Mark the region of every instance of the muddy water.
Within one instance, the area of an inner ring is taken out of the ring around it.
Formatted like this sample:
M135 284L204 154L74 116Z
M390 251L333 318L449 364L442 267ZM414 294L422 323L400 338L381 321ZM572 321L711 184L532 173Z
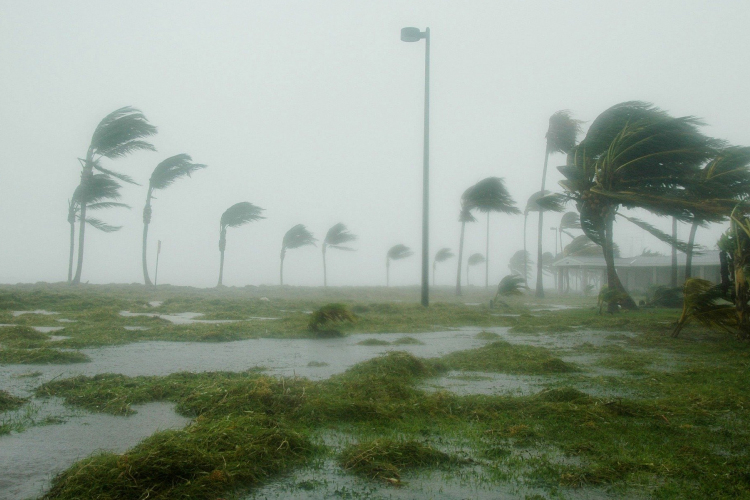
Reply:
M159 430L182 427L190 421L176 414L171 403L152 403L133 407L139 413L126 417L82 412L77 415L67 415L64 423L32 427L23 432L0 437L0 499L21 499L39 496L48 488L52 478L69 467L76 461L99 451L123 452ZM51 410L53 415L65 411L57 402L48 403L59 408Z

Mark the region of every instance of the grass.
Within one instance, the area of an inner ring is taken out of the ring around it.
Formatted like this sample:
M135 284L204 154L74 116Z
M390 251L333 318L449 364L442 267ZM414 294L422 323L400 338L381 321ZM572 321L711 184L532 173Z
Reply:
M0 413L7 412L5 411L13 410L18 408L27 402L27 399L14 396L6 391L0 389Z
M12 348L4 348L0 350L0 364L66 364L87 362L91 359L86 355L76 351L65 351L57 349L47 348L30 348L26 349Z
M443 357L443 362L449 367L456 370L496 372L514 374L538 374L565 373L578 371L577 367L554 356L546 348L514 344L504 341L495 341L481 348L455 352Z

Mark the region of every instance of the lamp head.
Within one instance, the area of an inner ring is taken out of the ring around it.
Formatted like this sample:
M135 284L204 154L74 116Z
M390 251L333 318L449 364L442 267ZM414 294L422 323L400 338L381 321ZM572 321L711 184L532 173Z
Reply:
M424 38L424 34L416 27L406 27L401 29L401 40L405 42L416 42Z

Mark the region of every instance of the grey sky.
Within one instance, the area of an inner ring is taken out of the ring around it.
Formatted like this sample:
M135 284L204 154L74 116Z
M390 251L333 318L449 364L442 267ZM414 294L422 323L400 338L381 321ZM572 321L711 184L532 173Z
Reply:
M0 0L0 208L3 237L0 241L0 282L62 281L66 278L68 247L67 202L79 180L79 157L84 155L99 119L120 106L135 105L159 128L156 153L139 153L109 165L145 184L154 166L168 156L184 152L210 167L158 194L150 233L152 270L156 240L163 240L159 282L212 287L218 276L218 220L224 209L239 201L249 201L266 209L266 220L229 230L225 269L226 285L277 284L281 237L293 224L305 223L320 240L331 225L342 221L360 237L356 253L329 253L330 285L385 284L385 251L398 242L417 250L416 256L392 265L392 284L416 284L419 280L423 73L424 43L401 43L398 30L406 25L432 28L432 222L431 255L443 246L458 248L458 196L471 184L489 175L502 176L520 207L539 188L548 116L562 108L589 122L607 107L625 100L647 100L677 115L697 115L707 122L706 132L739 145L750 145L750 56L750 4L746 1L498 1L478 2L230 1L28 2ZM125 226L116 234L88 231L83 282L140 282L141 213L146 187L126 186L122 193L132 210L101 213L107 221ZM490 267L493 282L506 275L508 258L522 246L522 217L495 215L492 219ZM285 263L285 282L294 285L322 284L320 247L289 251ZM639 253L643 246L664 251L666 247L641 231L620 222L615 236L624 254ZM484 252L484 222L467 228L466 252ZM437 282L447 284L456 278L454 259L441 266ZM720 228L698 232L698 241L713 247ZM553 250L554 235L545 227L545 249ZM553 168L547 184L555 187L560 175ZM544 226L556 226L559 216L547 215ZM530 221L530 236L536 233L536 220ZM670 222L654 219L666 231ZM565 160L555 155L551 167Z

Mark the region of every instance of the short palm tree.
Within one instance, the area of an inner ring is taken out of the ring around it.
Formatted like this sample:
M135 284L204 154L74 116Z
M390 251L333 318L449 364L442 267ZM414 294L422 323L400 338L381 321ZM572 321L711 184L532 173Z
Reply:
M515 206L515 202L508 192L504 184L503 179L496 177L489 177L480 181L469 190L468 199L468 204L472 206L479 211L487 214L486 241L486 246L485 287L489 288L489 264L488 260L489 250L489 234L490 212L499 212L509 214L521 214L520 210Z
M120 199L120 191L121 185L115 180L104 174L94 174L86 185L79 185L69 203L68 221L70 225L70 248L69 259L68 280L69 284L73 278L73 265L75 250L75 224L80 220L80 208L84 202L88 211L119 207L130 208L128 205L115 201ZM103 232L113 232L119 230L120 226L113 226L93 217L86 217L86 223Z
M351 233L343 223L337 223L329 229L322 243L322 251L324 278L324 286L327 286L327 272L326 253L328 247L335 249L347 251L354 251L354 249L344 245L357 240L357 236Z
M285 233L282 242L282 246L280 256L280 285L283 285L283 269L285 256L288 249L294 249L304 247L302 246L314 245L317 240L307 228L302 224L297 224Z
M455 255L449 248L445 247L439 250L436 254L433 263L433 286L435 286L436 278L436 268L437 264L445 261L455 256Z
M560 243L560 247L563 248L562 239L562 235L563 233L570 237L572 241L576 236L570 233L571 230L581 230L580 219L578 212L567 212L563 214L563 215L558 226L558 232ZM557 249L555 252L557 253Z
M669 235L638 219L624 215L618 211L621 206L628 208L641 208L660 216L672 216L684 221L689 219L690 211L698 211L702 214L729 214L737 201L708 197L699 198L684 195L696 184L695 180L702 165L715 155L722 143L703 135L699 130L701 122L693 117L673 118L663 111L647 103L637 102L626 102L614 106L601 114L592 124L586 136L568 157L568 165L558 168L566 178L560 183L569 197L575 200L580 214L581 226L585 234L602 248L607 268L607 288L617 293L619 305L628 308L638 307L623 286L615 269L613 253L613 224L616 216L620 216L646 230L661 240L686 251L688 245L677 241ZM616 310L617 304L610 303L610 310Z
M476 220L471 211L474 207L471 205L470 192L472 190L473 186L463 192L461 199L461 209L459 215L459 220L461 223L461 227L459 248L457 269L456 286L456 295L461 296L461 273L463 262L463 251L465 231L465 226L467 222L475 222Z
M580 130L581 121L573 119L569 110L563 110L555 113L550 117L548 130L546 134L546 147L541 188L542 193L545 189L548 161L550 154L555 153L569 153L576 144L577 137ZM536 288L536 297L544 297L542 267L543 260L542 258L543 210L539 210L538 223L537 279Z
M238 227L250 222L266 218L260 215L265 210L248 202L240 202L229 207L222 215L220 221L220 237L219 241L220 259L220 272L217 286L221 287L223 283L224 254L226 246L226 236L227 228L232 227Z
M152 285L148 272L147 261L147 242L149 225L151 221L152 214L151 199L157 199L153 196L154 190L162 190L167 188L180 178L185 177L190 177L193 172L206 167L207 165L192 163L192 158L186 154L179 154L164 160L156 166L150 177L146 200L143 212L143 221L144 225L142 243L142 267L145 285Z
M408 247L402 244L397 244L390 248L387 253L386 263L387 285L389 287L389 276L390 264L392 260L401 260L409 257L413 255L413 251Z
M523 250L519 250L515 252L509 261L508 267L512 273L522 277L525 283L527 280L529 271L527 263L531 261L530 256L527 251ZM523 275L526 273L526 276Z
M467 287L470 283L469 278L469 271L471 267L487 262L485 258L481 253L474 253L468 258L466 271L466 275Z
M148 121L140 111L131 107L123 107L107 115L99 124L94 133L85 158L79 160L82 165L81 179L79 187L84 190L88 189L88 184L92 182L95 170L103 174L131 183L135 183L130 177L104 168L101 162L104 159L117 159L140 150L146 150L155 151L154 145L142 139L155 134L157 129L152 125ZM83 263L85 232L88 205L87 201L81 201L78 211L80 215L77 268L72 283L76 284L80 283Z

